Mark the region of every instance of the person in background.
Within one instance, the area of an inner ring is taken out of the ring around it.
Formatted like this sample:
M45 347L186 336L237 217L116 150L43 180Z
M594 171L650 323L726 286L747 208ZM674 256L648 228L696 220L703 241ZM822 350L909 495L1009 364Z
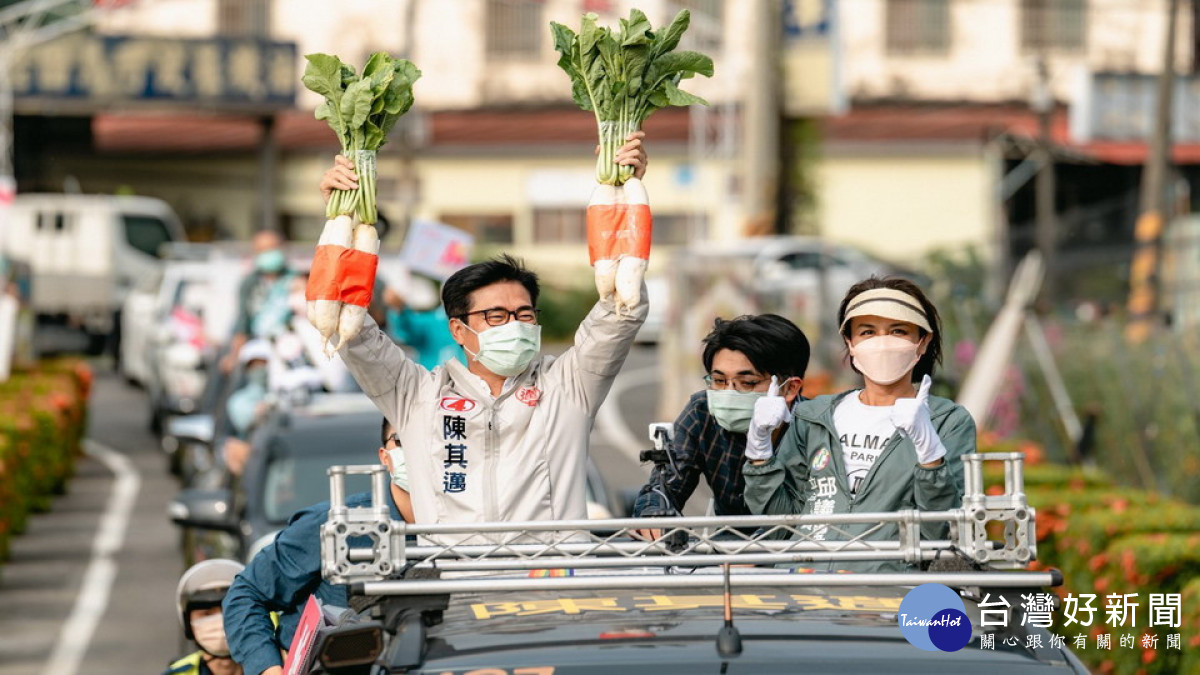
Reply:
M635 501L632 517L681 513L702 476L713 493L715 515L750 515L744 499L745 483L742 473L746 436L756 401L769 393L780 396L789 406L799 400L810 355L810 345L804 333L788 319L774 314L740 316L732 320L716 319L711 332L704 339L703 360L706 389L693 394L674 424L674 437L669 447L671 463L656 466ZM661 533L652 530L639 532L643 536L657 539ZM779 428L771 430L776 439L787 426L782 422Z
M387 307L386 326L388 335L395 341L412 349L414 353L413 360L430 371L449 359L457 359L465 365L465 359L461 349L451 333L449 319L439 301L435 290L421 285L427 280L415 278L409 273L406 284L389 284L383 295Z
M232 657L252 675L281 673L283 661L280 653L291 645L297 625L309 596L314 595L325 605L349 607L346 587L328 583L322 578L320 526L328 520L329 502L323 502L297 512L274 540L254 557L244 571L237 576L225 597L223 608ZM391 477L389 506L392 520L414 522L408 490L408 472L394 429L385 418L381 425L381 446L378 451L379 460L387 469ZM371 505L370 491L347 496L346 506L353 508ZM272 621L271 612L279 613L278 624Z
M936 308L916 284L898 277L869 278L851 287L838 309L837 320L855 372L863 376L863 387L797 404L793 414L777 398L766 397L755 404L745 454L746 503L754 514L804 514L827 515L854 512L889 512L901 510L942 511L961 506L963 484L961 456L976 451L975 423L966 410L948 399L929 395L931 376L941 356L941 326ZM890 541L899 535L894 523L867 534L870 524L848 524L837 527L808 524L808 534L815 540L841 540L858 536ZM868 572L908 570L907 563L881 560L822 565L822 569ZM791 424L776 448L762 437L762 429L775 428L786 418ZM948 524L922 524L923 538L945 539Z
M289 303L291 273L288 269L283 237L273 230L261 230L253 236L254 268L240 284L238 296L238 310L229 351L220 364L223 372L231 372L237 362L239 351L248 340L255 337L269 337L283 328L292 312Z
M272 347L266 340L253 340L246 343L239 352L239 359L242 363L244 384L232 393L226 402L227 416L233 431L225 440L223 451L226 465L232 474L240 476L251 449L249 440L255 424L262 419L269 405L268 369L272 356Z
M231 658L225 631L221 604L236 575L245 568L240 562L223 559L209 559L195 564L182 575L177 586L176 597L177 615L186 637L196 643L198 650L171 663L163 675L242 675L244 669Z

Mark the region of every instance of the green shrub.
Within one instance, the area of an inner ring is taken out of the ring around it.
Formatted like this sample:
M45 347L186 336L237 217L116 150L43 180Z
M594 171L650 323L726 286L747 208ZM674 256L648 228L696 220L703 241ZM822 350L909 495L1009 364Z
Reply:
M578 327L597 301L597 292L592 288L543 286L538 303L541 310L540 321L542 325L542 338L544 343L563 342L571 342Z
M81 452L81 442L85 431L87 399L91 383L91 373L81 361L62 360L44 363L31 372L14 373L8 381L0 384L0 561L6 558L11 537L24 530L29 512L48 510L53 495L63 493L74 468L75 459Z
M1080 474L1060 466L1030 467L1027 497L1037 510L1038 560L1031 568L1058 567L1064 574L1064 586L1056 590L1062 595L1094 594L1096 612L1091 627L1065 626L1063 612L1056 613L1056 632L1069 640L1074 634L1087 633L1089 646L1074 652L1098 673L1141 674L1199 672L1200 662L1194 653L1200 645L1200 508L1147 491L1128 488L1116 488L1101 474ZM1151 594L1182 593L1181 627L1149 626L1149 598ZM1107 594L1137 593L1136 625L1116 627L1107 624ZM1111 633L1112 650L1096 648L1096 634ZM1168 649L1168 634L1181 634L1182 649ZM1120 647L1121 636L1134 640L1135 648ZM1145 635L1156 641L1154 649L1141 647Z

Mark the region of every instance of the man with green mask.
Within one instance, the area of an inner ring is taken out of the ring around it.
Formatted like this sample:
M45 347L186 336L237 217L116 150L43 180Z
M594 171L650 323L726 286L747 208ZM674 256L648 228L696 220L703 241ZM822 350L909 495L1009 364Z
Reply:
M252 337L271 337L277 330L281 331L285 327L291 311L288 301L290 289L289 284L292 275L288 269L281 234L272 230L260 230L253 236L254 269L242 282L239 289L239 306L229 352L220 364L223 371L230 373L237 362L238 354L244 344Z
M452 358L429 370L413 361L370 319L359 334L339 347L339 352L360 386L395 427L408 467L413 513L418 523L463 523L538 520L586 520L586 465L589 437L597 413L624 362L648 312L645 285L633 306L619 310L612 297L599 299L580 324L571 347L558 356L542 355L538 277L517 259L504 255L462 268L445 280L441 295L451 335L465 354L465 363ZM636 178L644 175L646 158L639 131L619 152L615 161L633 166ZM344 172L337 167L326 174L322 191L348 186Z
M744 500L745 482L741 472L747 436L756 401L769 394L777 394L790 407L799 399L810 354L809 344L803 332L791 321L774 314L740 316L732 320L716 319L712 330L705 338L702 358L706 373L706 389L693 395L674 423L674 437L670 445L670 464L656 465L635 503L633 517L681 512L703 475L714 496L714 507L716 515L750 515ZM786 423L772 435L776 442ZM647 537L657 538L658 532L649 532Z

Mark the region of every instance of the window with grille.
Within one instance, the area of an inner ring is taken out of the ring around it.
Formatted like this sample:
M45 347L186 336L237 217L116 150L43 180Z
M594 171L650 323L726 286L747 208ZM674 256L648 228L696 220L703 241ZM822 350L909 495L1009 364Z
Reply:
M488 244L513 244L513 216L509 214L442 214L438 217L440 221L465 231L473 235L477 243Z
M886 44L888 52L900 54L911 53L941 53L949 50L951 34L949 0L888 0L886 6Z
M543 35L549 31L543 18L543 0L487 0L485 21L486 53L491 57L534 59L540 55Z
M538 244L581 244L586 242L586 210L578 207L571 208L543 208L535 209L533 221L534 229L534 242Z
M1044 50L1061 51L1081 51L1086 45L1086 0L1021 0L1020 35L1022 49L1030 53Z
M652 244L673 245L682 245L694 240L700 240L707 237L708 227L708 218L706 214L692 214L654 213L652 239Z
M218 0L217 6L218 16L218 31L222 36L231 37L265 37L269 36L270 0Z

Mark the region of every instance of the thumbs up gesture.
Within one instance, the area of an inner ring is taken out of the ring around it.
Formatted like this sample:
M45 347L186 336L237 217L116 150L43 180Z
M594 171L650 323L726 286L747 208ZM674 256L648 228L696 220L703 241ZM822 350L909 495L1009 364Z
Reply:
M773 455L772 435L775 430L791 418L791 411L785 398L779 394L779 384L776 376L772 376L771 383L767 393L756 401L747 434L746 458L754 460L767 460Z
M930 375L925 375L915 398L900 398L895 401L891 414L891 421L899 430L910 438L916 449L919 463L924 465L939 461L947 452L932 424L929 405L929 394L932 382Z

